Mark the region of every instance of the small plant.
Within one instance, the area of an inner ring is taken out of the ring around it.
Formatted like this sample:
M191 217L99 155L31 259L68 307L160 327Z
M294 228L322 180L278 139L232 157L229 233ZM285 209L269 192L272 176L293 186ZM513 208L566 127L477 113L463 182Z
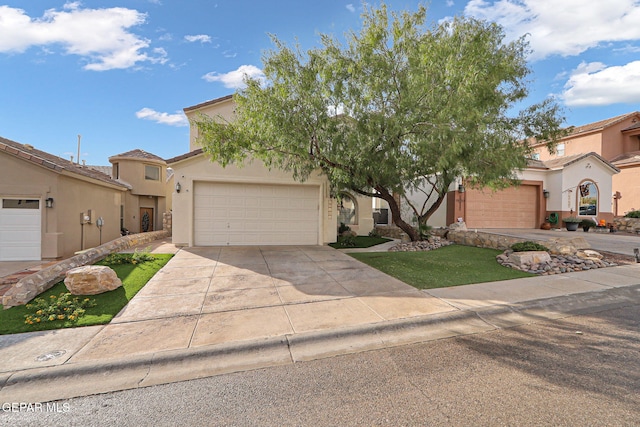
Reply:
M563 218L563 222L568 223L580 223L582 220L576 217L571 216L569 217Z
M421 240L425 240L431 237L431 233L432 227L426 224L420 224L419 229L420 238Z
M357 245L356 240L354 236L342 236L338 238L338 243L343 247L354 247Z
M510 248L515 252L538 251L549 251L549 249L542 245L535 242L529 241L524 241L526 242L521 242L513 244Z
M44 298L36 298L32 303L26 304L26 309L34 309L33 313L25 315L25 323L30 325L47 322L60 321L65 321L76 322L78 318L84 315L87 308L96 306L95 299L86 298L82 299L72 296L72 293L61 293L59 296L51 295L48 300Z
M112 253L107 256L103 261L103 263L112 265L131 264L138 264L143 263L149 261L153 261L155 258L150 252L151 247L148 247L141 251L135 250L134 253Z
M380 238L382 237L378 231L374 228L368 234L369 237L376 238Z
M351 231L351 228L347 225L346 224L341 222L339 227L338 230L338 234L341 235L346 232L349 231Z
M624 215L624 217L629 218L640 218L640 210L631 210Z
M588 229L587 230L592 227L594 227L598 224L596 222L590 219L584 219L580 222L580 226L584 229Z

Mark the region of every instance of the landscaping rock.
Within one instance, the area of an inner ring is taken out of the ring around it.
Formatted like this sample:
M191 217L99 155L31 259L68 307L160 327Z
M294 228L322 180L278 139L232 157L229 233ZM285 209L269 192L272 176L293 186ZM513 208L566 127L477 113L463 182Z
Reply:
M72 269L67 272L64 282L69 291L75 295L95 295L116 289L123 285L114 270L106 266L99 266L91 265L89 266L84 266Z
M581 251L577 251L576 256L577 256L584 259L603 259L603 255L595 251L591 250L579 250Z
M537 261L532 257L533 262L529 262L525 257L520 257L521 262L518 264L513 260L514 251L508 250L503 253L496 256L497 262L504 266L535 274L544 275L557 274L608 267L618 265L595 257L582 258L575 255L559 255L551 254L548 261ZM525 254L528 252L521 252L517 254Z
M515 252L511 253L508 257L509 262L519 266L526 264L532 265L535 264L547 263L551 261L549 253L545 251L526 251L524 252Z
M435 249L453 244L454 243L439 237L433 236L426 240L413 242L402 243L395 245L388 250L391 252L396 252L419 251L426 251Z
M465 222L463 221L461 222L457 222L450 224L448 228L451 230L456 231L467 231L467 227Z

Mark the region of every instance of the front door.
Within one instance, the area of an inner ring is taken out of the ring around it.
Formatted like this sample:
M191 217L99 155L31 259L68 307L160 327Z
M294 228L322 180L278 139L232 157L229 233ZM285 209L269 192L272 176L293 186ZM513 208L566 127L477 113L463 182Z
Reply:
M147 232L154 231L154 226L153 228L154 221L153 208L140 208L140 232Z

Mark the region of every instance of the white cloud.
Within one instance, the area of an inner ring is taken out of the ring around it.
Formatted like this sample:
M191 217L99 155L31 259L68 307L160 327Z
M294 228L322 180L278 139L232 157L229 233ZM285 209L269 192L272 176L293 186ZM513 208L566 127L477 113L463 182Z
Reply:
M453 0L447 0L446 3L447 6L449 7L453 7L455 3L454 2Z
M50 9L44 12L42 18L30 18L24 10L7 6L0 6L0 52L22 53L31 47L39 46L46 49L60 45L65 53L81 56L89 62L83 67L88 70L101 71L113 69L124 69L132 67L141 62L164 63L166 58L153 56L145 51L150 45L150 41L131 32L131 28L146 23L146 14L130 9L118 7L102 9L82 9L80 2L66 3L61 11Z
M179 127L189 126L188 120L184 114L179 111L174 114L171 114L162 112L158 112L152 109L146 107L136 112L136 117L140 118L140 119L153 121L157 123L162 124Z
M209 35L200 34L202 35L187 35L183 37L189 42L198 42L198 41L202 43L211 43L212 39Z
M608 67L604 64L598 62L592 63L581 63L574 71L565 85L565 90L560 96L568 106L575 106L579 107L608 105L616 103L640 103L640 61L635 61L625 65Z
M608 42L618 42L631 41L640 39L640 5L637 0L490 0L470 0L465 9L466 15L497 22L503 26L509 38L514 39L526 34L530 34L529 38L533 51L533 59L541 59L553 55L571 56L578 55L587 50Z
M346 7L346 9L353 13L355 12L355 8L353 4L347 4Z
M251 65L242 65L236 70L223 74L211 72L203 76L203 79L209 82L219 82L223 83L225 87L229 88L238 89L245 86L244 81L245 76L264 82L266 78L262 70L255 66Z

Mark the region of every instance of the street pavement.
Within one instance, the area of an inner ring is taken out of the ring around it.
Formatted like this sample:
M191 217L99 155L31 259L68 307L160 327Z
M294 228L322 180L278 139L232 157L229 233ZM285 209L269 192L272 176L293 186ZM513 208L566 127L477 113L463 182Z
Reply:
M321 246L177 248L165 241L154 246L154 252L175 252L175 256L132 300L109 325L0 336L0 402L42 402L168 383L365 351L480 333L600 310L604 307L624 307L637 302L640 295L640 264L581 272L419 291L332 248Z
M640 345L637 326L640 321L639 304L556 320L417 344L169 384L58 401L40 411L17 410L0 413L0 425L41 426L177 426L315 426L635 426L640 425Z

